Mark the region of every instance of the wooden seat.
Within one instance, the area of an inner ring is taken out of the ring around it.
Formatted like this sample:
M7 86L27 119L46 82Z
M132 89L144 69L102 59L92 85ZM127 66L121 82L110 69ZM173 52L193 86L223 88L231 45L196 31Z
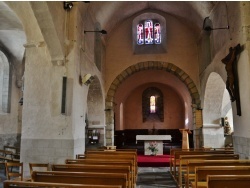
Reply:
M58 188L78 188L122 188L122 185L99 185L81 184L73 184L57 183L39 182L29 182L19 181L7 180L3 182L4 188L43 188L47 187Z
M222 188L220 187L235 188L235 187L244 188L249 187L250 183L250 175L208 175L207 178L207 188Z
M50 170L49 167L49 163L29 163L30 172L31 178L32 176L32 172L36 170L37 171L49 171Z
M23 163L17 162L6 162L5 164L6 174L7 180L14 180L12 179L16 180L23 181Z

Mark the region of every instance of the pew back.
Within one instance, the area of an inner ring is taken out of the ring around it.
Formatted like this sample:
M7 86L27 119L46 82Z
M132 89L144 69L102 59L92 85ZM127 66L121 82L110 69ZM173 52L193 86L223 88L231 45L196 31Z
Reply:
M3 182L4 188L40 188L50 187L55 188L75 188L122 188L122 186L120 185L99 185L81 184L71 184L59 183L55 183L37 182L29 182L19 181L7 180Z
M42 182L59 183L80 184L87 184L94 185L92 184L101 185L122 185L122 188L126 188L128 187L128 183L127 178L128 180L127 174L123 173L109 173L81 172L77 172L47 171L34 171L32 174L32 180L36 182Z
M228 159L230 160L189 160L187 163L187 168L185 176L185 186L188 187L190 182L195 180L195 167L206 166L250 166L250 160L232 160Z
M208 154L204 155L186 155L180 156L179 162L178 173L178 177L176 174L175 178L178 178L178 182L180 186L181 188L184 181L184 171L185 173L187 168L186 168L188 161L193 160L203 159L210 160L220 160L235 159L239 159L239 155L237 154Z
M129 187L133 188L132 174L131 167L127 165L106 165L88 164L53 164L52 163L51 168L53 171L59 171L78 172L99 172L110 173L108 172L117 173L126 173L128 178Z
M207 175L250 175L250 167L248 166L205 166L195 167L195 181L191 183L192 188L197 188L204 187L204 185L207 185L206 179L207 177Z
M223 187L230 188L237 188L235 187L241 188L245 188L249 187L250 183L250 175L208 175L207 178L207 188L225 188Z
M172 171L174 178L177 178L177 167L179 164L179 162L180 156L189 155L205 155L222 154L233 154L233 151L231 150L224 150L220 151L222 150L217 151L211 150L213 151L208 150L210 151L204 150L206 151L176 151L174 154L174 156L172 160L173 172Z

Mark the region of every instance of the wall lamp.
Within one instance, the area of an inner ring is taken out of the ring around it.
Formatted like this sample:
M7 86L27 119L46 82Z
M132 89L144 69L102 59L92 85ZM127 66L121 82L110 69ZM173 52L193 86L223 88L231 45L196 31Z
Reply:
M101 30L99 31L84 31L84 33L91 32L98 32L102 34L107 34L107 31L105 30Z
M86 74L82 79L82 83L86 85L87 86L93 82L95 78L94 76L90 74Z
M64 9L69 11L70 10L73 8L73 4L72 1L64 1Z
M212 21L208 18L210 17L206 17L203 22L203 30L208 31L214 30L225 29L229 29L229 25L225 27L216 28L212 28Z

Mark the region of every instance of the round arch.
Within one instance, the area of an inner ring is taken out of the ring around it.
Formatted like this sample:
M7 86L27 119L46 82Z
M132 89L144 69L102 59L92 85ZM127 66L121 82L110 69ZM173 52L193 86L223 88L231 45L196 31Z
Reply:
M104 137L105 133L104 128L105 118L105 114L103 113L104 107L104 97L101 86L100 82L97 76L94 76L94 80L90 83L87 96L87 112L86 117L88 126L86 127L91 133L92 134L87 136L98 136L99 142L101 145L105 145L105 141ZM89 143L85 143L86 146Z
M111 84L111 85L107 93L106 100L105 108L106 110L106 143L111 146L114 142L114 113L113 111L115 103L114 102L114 97L118 87L123 82L129 77L138 72L146 70L161 70L166 71L176 76L182 82L186 85L192 99L193 117L195 117L195 110L200 107L200 95L196 86L192 79L183 70L171 63L159 61L148 61L144 62L140 62L127 68L117 76ZM195 123L195 119L193 122Z
M204 91L204 95L203 116L203 140L204 146L207 146L216 148L225 147L224 129L221 125L221 118L227 116L229 116L230 122L232 122L232 108L229 94L228 94L225 83L222 78L219 74L215 72L211 72L208 77L206 83Z

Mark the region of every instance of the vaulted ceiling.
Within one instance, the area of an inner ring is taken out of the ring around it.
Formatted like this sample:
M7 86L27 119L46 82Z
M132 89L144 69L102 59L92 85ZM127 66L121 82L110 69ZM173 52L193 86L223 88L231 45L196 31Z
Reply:
M146 10L159 11L174 16L182 21L187 24L198 36L202 28L204 18L208 16L215 5L217 3L213 1L110 1L106 2L104 1L94 2L96 1L88 3L87 13L92 15L93 18L96 18L102 27L104 29L112 33L112 31L117 24L122 23L126 19L133 15Z
M191 29L194 33L198 37L201 31L204 18L208 16L213 8L217 2L211 1L144 1L92 1L88 3L85 2L85 10L84 14L88 14L89 15L99 22L102 28L108 31L108 35L106 37L108 38L116 26L120 24L125 20L131 16L143 11L149 10L158 11L174 16L182 21ZM26 40L24 32L22 29L22 25L16 15L4 2L0 2L0 48L14 60L20 62L23 55L23 46ZM83 3L82 1L77 3Z

